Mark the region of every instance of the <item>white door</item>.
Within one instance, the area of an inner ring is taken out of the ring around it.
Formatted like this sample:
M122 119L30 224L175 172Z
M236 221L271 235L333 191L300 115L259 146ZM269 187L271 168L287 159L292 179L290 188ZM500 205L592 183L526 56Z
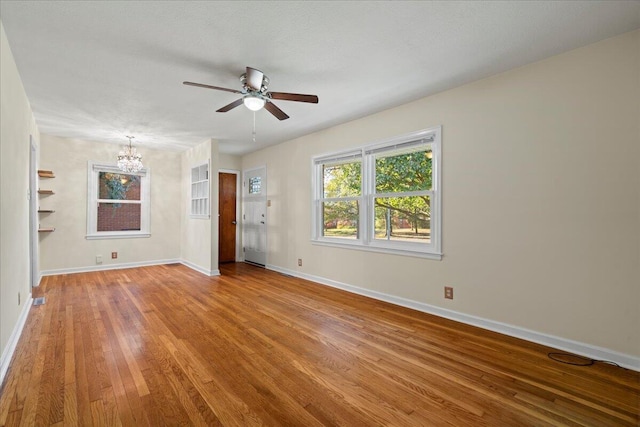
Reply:
M243 183L243 243L244 257L245 261L265 266L266 262L267 214L266 209L267 205L266 190L266 167L249 170L244 172Z

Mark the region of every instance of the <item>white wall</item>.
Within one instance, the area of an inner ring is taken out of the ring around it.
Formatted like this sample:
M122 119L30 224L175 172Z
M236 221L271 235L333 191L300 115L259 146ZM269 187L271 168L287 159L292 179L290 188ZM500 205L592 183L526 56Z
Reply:
M150 170L151 210L151 238L137 238L89 240L85 239L87 226L87 185L88 161L114 164L121 146L89 141L56 137L43 134L41 138L41 168L54 171L56 178L39 181L41 188L52 188L56 194L40 198L40 207L54 209L54 213L40 216L42 226L51 226L57 229L51 233L40 233L40 267L44 275L66 270L109 267L118 264L161 262L167 260L178 260L180 256L180 207L178 202L181 196L181 153L149 149L143 144L138 144L137 149L143 156L143 164ZM101 255L103 262L99 266L96 262L96 255ZM118 251L118 259L112 260L110 254Z
M3 374L6 360L10 355L10 338L17 328L21 312L27 310L31 289L29 281L30 274L29 243L29 203L27 196L29 185L29 166L30 134L38 142L39 136L32 112L7 39L4 28L0 22L0 352L3 356L2 362ZM18 304L19 292L22 301Z
M640 108L640 32L636 31L373 115L244 156L243 169L267 164L269 209L268 264L281 269L307 274L575 341L640 357ZM439 261L311 245L311 156L431 127L443 125L443 261ZM455 300L443 300L443 286L454 286ZM296 265L297 258L303 258L303 268Z
M182 167L181 228L181 257L183 262L191 267L208 275L218 275L218 205L218 176L217 171L219 167L218 142L214 140L208 140L193 148L182 153L181 159ZM206 162L210 162L210 210L211 214L209 218L190 218L190 195L191 169Z

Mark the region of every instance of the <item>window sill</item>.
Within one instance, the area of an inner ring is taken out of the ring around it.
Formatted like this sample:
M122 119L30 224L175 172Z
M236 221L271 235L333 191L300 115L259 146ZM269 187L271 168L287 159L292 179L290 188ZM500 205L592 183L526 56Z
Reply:
M87 240L115 239L145 238L149 238L151 235L150 233L142 232L134 232L136 233L130 232L123 233L115 232L105 232L98 234L87 234L86 237Z
M427 252L376 246L364 245L358 242L340 242L332 240L331 241L325 240L312 240L311 243L316 245L363 251L382 253L397 255L408 256L420 258L436 260L441 261L443 254L441 253Z

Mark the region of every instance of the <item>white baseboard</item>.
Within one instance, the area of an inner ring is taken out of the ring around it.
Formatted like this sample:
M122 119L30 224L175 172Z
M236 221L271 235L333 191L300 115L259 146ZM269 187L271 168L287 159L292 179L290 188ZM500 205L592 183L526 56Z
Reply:
M209 270L198 265L182 259L167 259L163 260L157 260L115 264L102 264L93 266L79 267L60 269L44 270L40 272L40 280L45 276L90 272L107 270L133 268L139 267L180 263L190 268L208 276L219 276L220 272L219 269Z
M218 276L221 274L220 273L219 269L211 270L209 270L191 262L183 259L178 262L192 269L208 276Z
M597 360L605 360L614 362L623 367L636 371L640 371L640 357L633 356L608 349L551 335L504 323L491 320L403 298L354 286L317 276L299 272L273 265L266 265L266 268L280 273L304 279L350 292L434 315L529 341Z
M0 387L3 383L7 372L14 352L16 348L21 335L33 302L32 294L30 293L23 306L18 321L13 330L6 347L3 351L0 360Z
M178 259L167 259L165 260L156 260L114 264L101 264L93 266L77 267L62 269L45 270L41 271L40 276L47 276L65 274L100 271L106 270L121 269L167 264L179 263L182 261Z

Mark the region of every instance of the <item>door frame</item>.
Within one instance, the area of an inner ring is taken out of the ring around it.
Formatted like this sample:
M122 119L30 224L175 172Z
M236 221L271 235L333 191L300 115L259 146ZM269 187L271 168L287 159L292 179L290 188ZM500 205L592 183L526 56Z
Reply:
M242 237L242 223L241 219L242 211L241 212L242 206L241 204L242 194L241 170L219 168L217 173L225 173L232 174L236 175L236 231L235 241L236 243L235 256L235 261L239 262L243 261L242 246L241 235ZM219 222L220 213L218 213L218 220Z
M30 266L30 287L33 288L39 286L40 279L39 264L38 213L38 184L37 167L38 149L32 134L29 137L29 214L30 231L29 242Z
M264 187L264 211L266 227L265 228L265 269L268 264L268 258L269 254L268 247L268 230L269 220L268 209L267 209L269 205L268 200L267 190L268 186L267 171L267 167L266 164L242 170L242 183L241 181L242 205L241 216L243 224L243 234L242 234L244 240L244 223L245 208L244 204L245 194L245 175L249 172L260 170L264 170L264 175L266 183ZM242 245L241 249L242 255L242 261L244 261L244 248ZM245 244L243 239L242 244L243 246Z

